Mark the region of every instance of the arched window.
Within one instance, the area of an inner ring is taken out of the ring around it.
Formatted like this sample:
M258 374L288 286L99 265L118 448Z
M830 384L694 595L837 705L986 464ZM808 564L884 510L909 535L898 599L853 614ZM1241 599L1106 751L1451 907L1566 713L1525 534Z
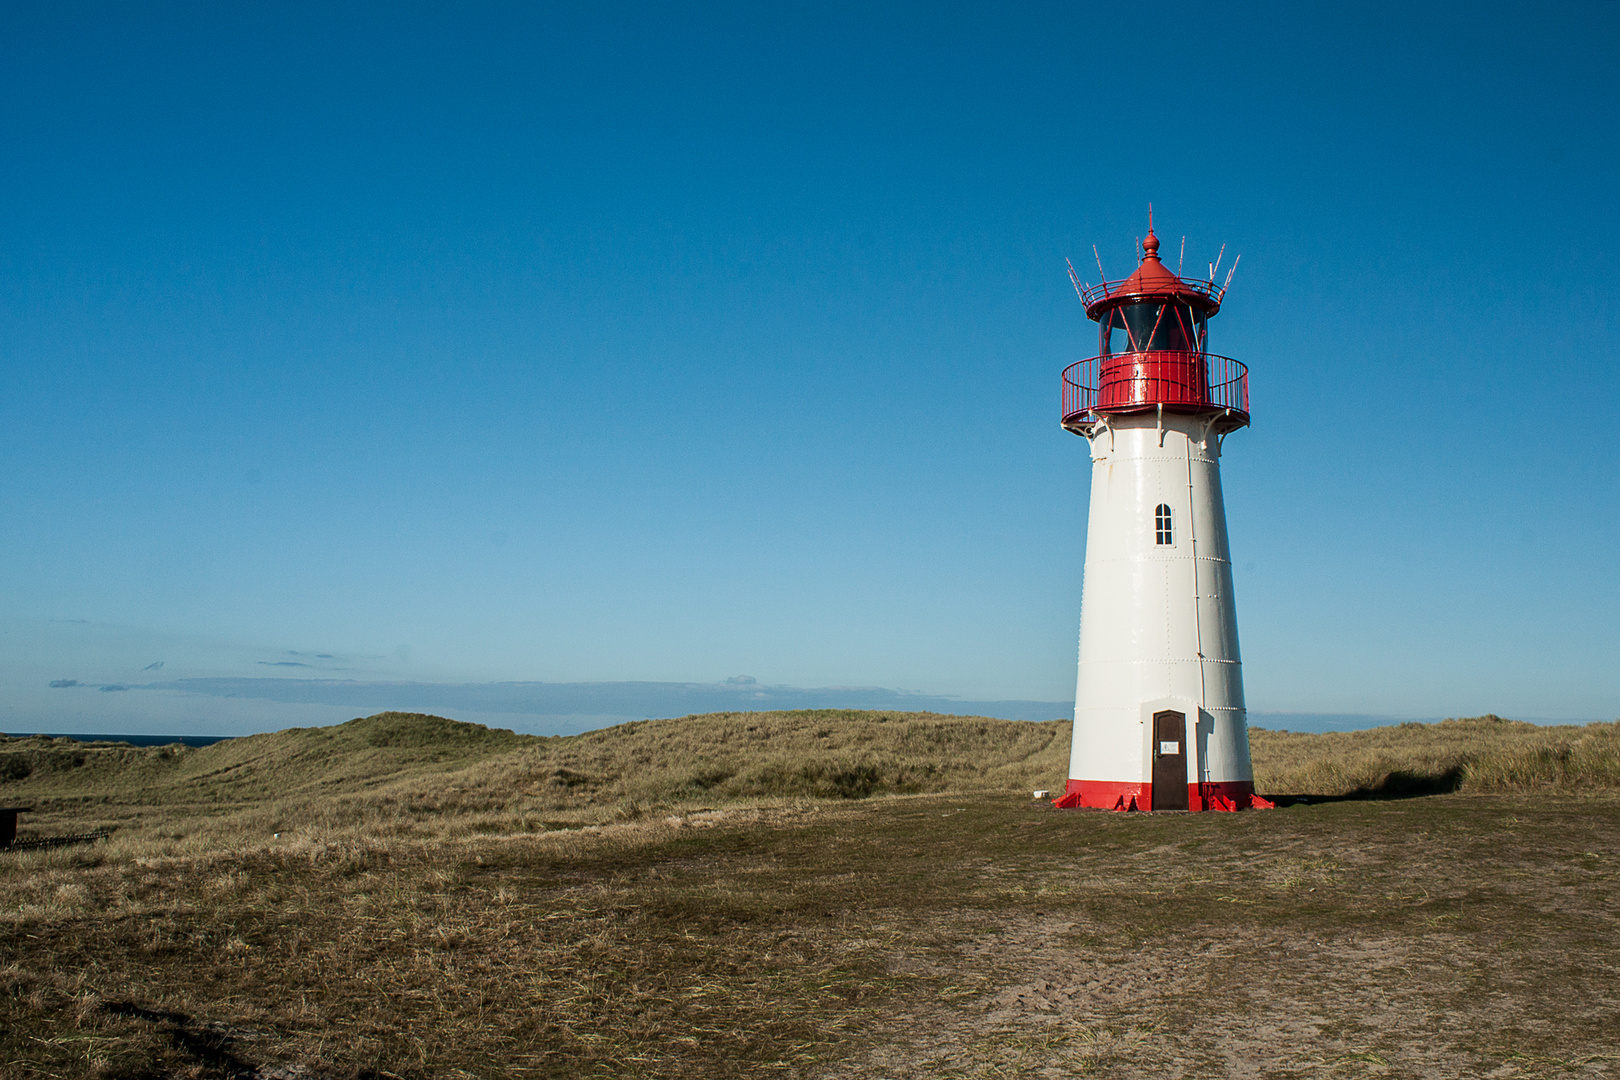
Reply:
M1174 545L1172 511L1168 504L1161 503L1155 509L1155 526L1156 544L1161 545Z

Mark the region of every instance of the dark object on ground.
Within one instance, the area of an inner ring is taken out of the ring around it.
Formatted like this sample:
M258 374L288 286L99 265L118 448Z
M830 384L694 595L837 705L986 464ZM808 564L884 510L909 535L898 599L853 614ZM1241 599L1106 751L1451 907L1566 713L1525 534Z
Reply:
M0 849L11 847L15 841L17 817L19 813L33 812L31 807L0 807Z
M90 843L107 838L109 833L105 831L94 831L86 833L29 838L21 840L14 840L8 845L0 845L0 850L15 851L36 850L68 846L84 843Z
M17 814L33 812L31 807L0 807L0 851L37 850L93 842L104 838L109 834L104 830L97 830L85 833L31 838L20 840L16 839Z

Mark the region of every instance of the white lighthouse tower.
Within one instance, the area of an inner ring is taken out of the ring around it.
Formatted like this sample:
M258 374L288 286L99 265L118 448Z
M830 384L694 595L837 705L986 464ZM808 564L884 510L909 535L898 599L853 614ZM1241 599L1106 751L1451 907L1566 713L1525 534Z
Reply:
M1055 805L1123 810L1234 810L1270 804L1254 796L1230 559L1219 467L1223 438L1249 423L1247 369L1241 362L1207 352L1207 322L1219 309L1226 288L1213 280L1184 278L1163 266L1150 220L1138 267L1126 280L1076 288L1101 333L1098 354L1063 371L1063 427L1087 439L1093 465L1083 589L1073 744L1066 791Z

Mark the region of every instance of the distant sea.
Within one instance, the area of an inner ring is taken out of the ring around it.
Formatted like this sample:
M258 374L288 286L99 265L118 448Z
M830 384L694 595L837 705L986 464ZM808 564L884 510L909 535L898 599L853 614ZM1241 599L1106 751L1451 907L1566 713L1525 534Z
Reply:
M129 744L136 746L159 746L179 743L193 747L202 747L229 740L231 736L199 736L60 733L4 733L11 737L27 737L31 735L46 735L53 738L65 738L83 742L103 741Z

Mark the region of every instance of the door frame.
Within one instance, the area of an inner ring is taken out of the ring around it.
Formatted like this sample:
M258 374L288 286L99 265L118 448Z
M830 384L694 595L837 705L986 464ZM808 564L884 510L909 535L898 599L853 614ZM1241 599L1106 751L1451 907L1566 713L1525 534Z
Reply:
M1141 782L1151 801L1153 761L1153 718L1156 713L1167 711L1181 712L1185 718L1185 750L1187 761L1188 808L1194 805L1193 796L1203 772L1199 734L1205 729L1206 715L1195 701L1186 698L1166 697L1140 703L1140 722L1142 729Z
M1188 715L1178 710L1161 710L1154 715L1153 750L1151 792L1148 802L1150 810L1167 810L1186 811L1192 808L1191 786L1187 781L1192 756L1187 749ZM1178 772L1169 772L1168 758L1173 756L1179 760ZM1162 772L1167 779L1164 792L1158 790L1158 777ZM1162 748L1166 742L1172 742L1176 752L1167 755ZM1170 728L1170 716L1175 718L1176 729ZM1157 763L1163 759L1167 765L1162 769Z

